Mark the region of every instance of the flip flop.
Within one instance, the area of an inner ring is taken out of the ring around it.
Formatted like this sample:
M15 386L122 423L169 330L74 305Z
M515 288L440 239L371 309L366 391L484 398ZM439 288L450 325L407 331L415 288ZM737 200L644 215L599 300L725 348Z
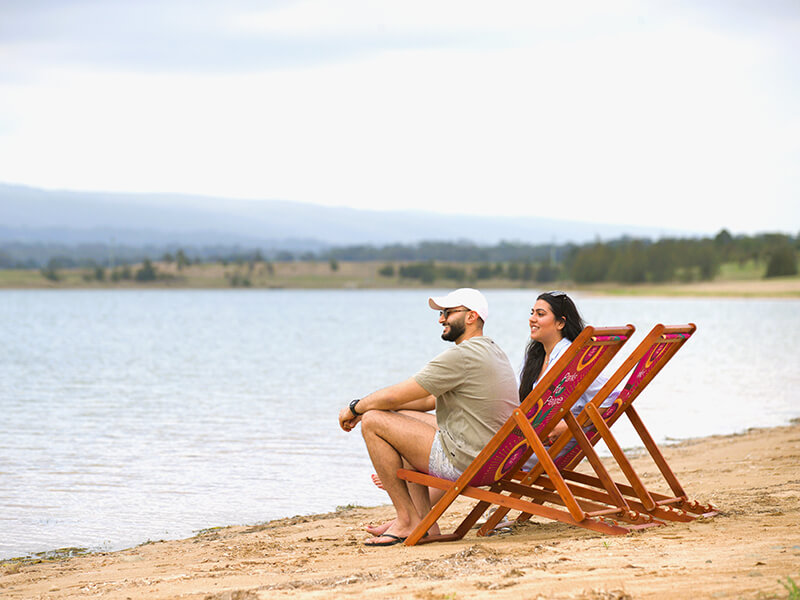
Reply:
M364 545L371 547L379 547L390 546L402 543L408 538L404 537L400 537L393 534L384 533L377 538L384 537L391 538L391 540L387 542L377 543L369 543L365 542Z
M508 525L504 525L501 523L485 535L491 536L509 533L513 531L512 527Z

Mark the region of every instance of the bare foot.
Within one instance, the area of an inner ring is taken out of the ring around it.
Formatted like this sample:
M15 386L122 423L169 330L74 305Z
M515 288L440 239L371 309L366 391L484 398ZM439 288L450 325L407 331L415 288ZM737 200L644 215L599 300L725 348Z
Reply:
M374 536L380 536L388 530L395 521L391 520L379 525L369 525L365 528L367 532Z
M410 532L405 533L397 530L393 531L385 531L375 536L364 541L364 546L387 546L399 544L405 541L408 536L413 530L413 526ZM397 521L396 520L391 522L396 525Z
M378 537L385 533L395 522L395 520L391 520L379 525L368 525L365 530L372 535ZM432 527L428 530L428 534L432 536L439 535L440 531L438 523L434 523Z
M372 473L371 478L373 482L378 488L383 489L385 489L384 488L380 479L378 475L377 474L373 474Z

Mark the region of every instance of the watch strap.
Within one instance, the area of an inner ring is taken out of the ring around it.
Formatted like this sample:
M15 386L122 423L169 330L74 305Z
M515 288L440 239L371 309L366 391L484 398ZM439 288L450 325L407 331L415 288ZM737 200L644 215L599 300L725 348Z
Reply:
M354 417L357 417L362 415L364 413L361 413L357 412L355 408L357 404L360 400L360 398L359 398L352 400L349 405L349 408Z

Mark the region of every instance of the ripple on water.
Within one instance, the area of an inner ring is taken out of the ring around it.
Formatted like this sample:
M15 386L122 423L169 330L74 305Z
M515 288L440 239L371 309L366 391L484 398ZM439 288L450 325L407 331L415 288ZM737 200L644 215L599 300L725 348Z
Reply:
M335 416L349 400L412 375L429 359L447 348L424 291L192 291L128 292L0 291L4 319L0 320L0 494L0 558L68 546L114 549L156 539L185 536L208 526L260 522L289 515L329 511L338 505L386 503L386 496L370 482L372 469L359 435L341 432ZM699 331L653 383L638 407L656 439L683 438L779 424L800 414L800 372L785 357L794 355L793 341L800 337L799 301L590 298L577 297L587 321L605 325L633 322L639 329L617 361L634 347L655 322L697 322ZM534 291L487 291L493 314L486 331L507 351L514 367L519 365L527 337L527 320ZM763 334L757 342L743 343L732 326L743 314L756 315ZM636 439L621 420L617 434L625 447Z

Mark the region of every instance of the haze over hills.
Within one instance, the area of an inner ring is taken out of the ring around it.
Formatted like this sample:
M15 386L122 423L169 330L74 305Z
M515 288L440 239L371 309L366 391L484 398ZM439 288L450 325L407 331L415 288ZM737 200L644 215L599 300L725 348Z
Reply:
M177 244L204 246L221 244L279 249L316 251L333 246L368 244L379 246L397 243L410 244L425 240L466 240L479 244L496 244L502 241L516 241L530 244L583 243L598 239L607 240L627 236L657 239L664 237L696 237L701 233L650 227L602 224L530 217L489 217L414 211L374 211L273 200L251 201L173 194L133 194L44 190L16 185L0 184L0 242L78 244L111 243L135 246ZM457 202L448 202L447 207L457 206Z

